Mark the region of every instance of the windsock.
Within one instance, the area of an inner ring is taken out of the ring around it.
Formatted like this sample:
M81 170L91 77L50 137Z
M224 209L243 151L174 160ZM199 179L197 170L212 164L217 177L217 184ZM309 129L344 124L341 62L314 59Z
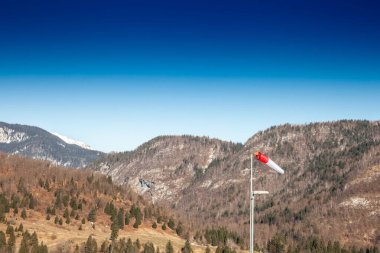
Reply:
M263 163L267 165L272 169L276 171L281 174L284 174L284 170L278 165L265 155L262 153L257 151L255 154L256 159Z

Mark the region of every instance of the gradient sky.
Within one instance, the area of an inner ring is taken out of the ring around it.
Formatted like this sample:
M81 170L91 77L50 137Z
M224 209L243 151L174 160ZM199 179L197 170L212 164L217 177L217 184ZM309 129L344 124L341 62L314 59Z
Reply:
M102 151L129 150L158 135L167 134L185 134L202 135L240 142L244 142L256 132L276 124L297 123L344 119L380 120L380 1L304 1L283 0L271 1L180 1L176 0L168 1L72 1L2 0L0 4L0 121L35 125L85 142Z

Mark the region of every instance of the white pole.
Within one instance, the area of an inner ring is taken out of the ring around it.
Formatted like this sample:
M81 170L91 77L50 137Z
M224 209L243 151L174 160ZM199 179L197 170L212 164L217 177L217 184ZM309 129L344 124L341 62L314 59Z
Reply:
M268 194L268 192L266 191L253 191L253 153L251 153L251 160L250 191L250 248L249 253L254 253L254 200L256 193L257 195ZM284 170L271 160L263 154L259 152L256 152L256 158L263 163L268 165L271 168L281 174L284 174Z

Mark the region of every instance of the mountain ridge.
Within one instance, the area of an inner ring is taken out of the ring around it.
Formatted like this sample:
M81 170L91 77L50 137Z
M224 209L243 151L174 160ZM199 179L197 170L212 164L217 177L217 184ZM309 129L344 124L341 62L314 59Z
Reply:
M62 165L68 167L83 168L103 154L102 152L88 149L75 144L69 143L57 136L41 128L33 126L0 122L0 151L6 152L8 153L21 155L42 160L47 160L57 165Z
M258 230L262 232L257 238L261 246L272 237L276 230L288 235L294 240L316 234L326 239L331 232L335 239L344 243L351 243L345 235L352 234L352 243L363 245L380 244L380 230L373 226L380 225L380 190L376 187L362 191L367 185L354 185L355 180L367 180L365 173L377 175L375 167L380 164L380 121L343 120L339 121L294 125L286 124L258 132L243 144L234 144L204 137L174 136L156 138L142 145L134 151L109 155L97 161L89 167L112 177L118 183L130 186L143 195L156 201L164 202L183 217L194 228L204 229L206 224L217 226L226 226L246 237L248 233L249 201L248 184L251 151L262 150L287 171L283 177L273 174L269 174L266 168L254 161L256 179L254 187L270 191L270 196L258 199L256 221ZM358 214L370 216L365 226L358 224L359 229L355 230L351 224L357 223ZM331 224L342 224L342 231L337 231ZM376 177L371 185L380 184L380 178ZM356 187L362 189L355 192L351 191ZM365 233L365 227L371 229Z

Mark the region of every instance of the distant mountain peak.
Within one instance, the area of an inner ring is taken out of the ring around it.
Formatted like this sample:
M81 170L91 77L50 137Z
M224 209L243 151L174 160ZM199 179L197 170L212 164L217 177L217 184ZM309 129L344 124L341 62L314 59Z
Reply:
M76 145L85 149L91 150L95 150L92 147L85 143L81 141L75 140L68 137L60 134L58 133L51 133L56 136L65 142L65 143L70 144Z
M37 127L17 124L9 124L4 122L0 122L0 151L12 154L15 154L41 160L46 160L52 162L53 164L77 168L82 168L88 165L100 157L103 153L92 149L89 145L79 141L73 140L65 136L58 134L53 134L43 129Z

